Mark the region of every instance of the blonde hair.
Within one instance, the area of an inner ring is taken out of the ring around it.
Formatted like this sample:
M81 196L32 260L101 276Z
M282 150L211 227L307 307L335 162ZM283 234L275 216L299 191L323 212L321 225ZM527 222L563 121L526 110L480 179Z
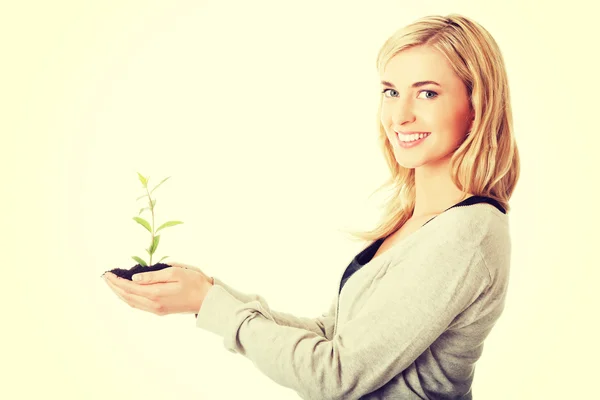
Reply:
M474 123L464 142L455 151L450 159L452 181L461 191L480 196L486 196L497 200L507 212L511 209L508 203L518 180L520 171L520 159L514 136L508 80L501 51L492 36L479 24L459 14L451 14L445 17L436 15L424 17L397 31L384 43L377 57L377 69L381 72L392 57L401 51L416 46L428 46L442 53L467 87L472 109L475 113ZM415 190L414 169L408 169L399 165L381 122L381 102L376 116L379 132L378 140L392 176L376 191L391 187L392 194L384 205L384 212L377 226L368 232L346 231L355 237L369 241L388 236L402 226L412 215L415 205Z

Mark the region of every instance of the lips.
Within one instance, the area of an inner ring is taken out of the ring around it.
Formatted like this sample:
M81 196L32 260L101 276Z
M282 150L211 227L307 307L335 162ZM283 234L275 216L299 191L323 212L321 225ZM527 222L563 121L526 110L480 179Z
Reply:
M404 135L414 135L420 133L432 133L430 132L407 132L397 131L393 131L397 133L397 134Z
M418 145L431 135L429 132L401 132L397 134L398 138L398 143L400 147L405 148L410 148ZM401 136L409 140L401 140L399 136ZM423 137L419 137L420 134Z
M423 138L427 137L431 134L428 132L402 132L397 134L399 142L400 141L405 142L409 142L422 139Z

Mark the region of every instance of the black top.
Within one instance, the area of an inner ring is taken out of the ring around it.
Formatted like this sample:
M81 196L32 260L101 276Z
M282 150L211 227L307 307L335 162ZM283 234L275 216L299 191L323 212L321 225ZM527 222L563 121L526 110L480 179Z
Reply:
M378 239L358 254L353 259L346 269L342 278L339 291L340 293L347 280L357 271L371 260L374 256L379 248L387 237L387 236ZM471 205L481 203L487 203L494 206L503 213L506 214L506 211L497 200L484 196L472 196L448 208L444 212L452 208ZM430 222L435 216L427 221L423 226Z

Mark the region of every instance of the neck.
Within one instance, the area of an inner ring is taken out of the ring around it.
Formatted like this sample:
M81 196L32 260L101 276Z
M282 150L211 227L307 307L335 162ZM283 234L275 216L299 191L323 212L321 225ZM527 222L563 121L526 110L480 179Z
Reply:
M429 164L415 168L415 186L416 194L415 207L412 215L416 218L434 216L440 214L450 207L466 198L471 196L471 194L461 191L452 181L450 173L450 160L448 159L441 163L433 165Z

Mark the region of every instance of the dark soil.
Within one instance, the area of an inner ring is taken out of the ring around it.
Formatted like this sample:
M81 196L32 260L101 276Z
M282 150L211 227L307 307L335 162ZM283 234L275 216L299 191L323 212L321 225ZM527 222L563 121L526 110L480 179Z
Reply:
M135 266L128 270L119 268L117 268L107 271L112 273L121 278L127 279L128 280L132 280L132 276L138 273L148 272L161 270L166 268L173 267L167 264L162 263L158 263L147 267L143 266L139 264L135 265Z

